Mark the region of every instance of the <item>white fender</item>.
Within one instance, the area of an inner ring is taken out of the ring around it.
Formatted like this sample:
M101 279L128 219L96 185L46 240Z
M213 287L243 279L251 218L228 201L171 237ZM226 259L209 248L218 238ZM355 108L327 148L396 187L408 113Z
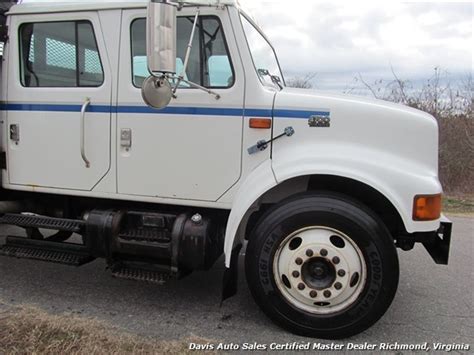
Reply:
M256 168L241 184L234 199L227 226L224 246L226 267L230 266L231 251L236 242L241 242L240 238L236 239L239 226L251 206L276 185L295 177L315 175L331 175L349 178L366 184L377 190L391 202L400 215L408 232L431 231L439 228L439 220L424 222L413 221L411 214L414 195L420 194L433 194L440 193L442 189L437 176L422 170L426 174L421 174L419 166L414 162L394 156L382 151L376 151L359 146L332 147L326 143L324 147L308 144L294 147L288 146L286 150L279 150L279 160L266 161ZM324 155L314 156L317 151L324 151ZM379 162L391 162L383 165Z
M271 168L271 160L266 160L251 172L240 185L233 200L231 212L227 223L224 247L225 257L225 263L226 267L230 267L230 260L235 238L240 224L243 218L251 206L267 191L277 185L277 182Z

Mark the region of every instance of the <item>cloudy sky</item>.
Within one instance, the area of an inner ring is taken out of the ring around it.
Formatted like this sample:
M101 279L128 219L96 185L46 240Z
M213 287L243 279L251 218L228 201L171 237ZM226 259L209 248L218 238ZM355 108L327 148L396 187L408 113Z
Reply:
M391 66L400 77L415 81L430 77L436 66L447 72L453 81L472 73L473 63L473 2L406 2L384 1L369 2L359 1L324 1L304 0L294 1L240 0L244 5L253 11L254 17L272 41L278 52L286 76L310 72L316 72L315 84L318 88L338 91L354 84L353 78L360 73L366 81L371 82L377 79L391 79Z
M285 77L299 76L309 73L316 73L314 84L318 89L341 91L358 84L353 79L360 74L368 82L392 78L391 67L402 78L415 82L431 77L436 66L448 73L450 80L457 81L473 71L473 2L430 2L368 1L266 0L239 0L245 9L249 9L252 16L271 40L278 53ZM22 2L35 2L48 0L25 0Z

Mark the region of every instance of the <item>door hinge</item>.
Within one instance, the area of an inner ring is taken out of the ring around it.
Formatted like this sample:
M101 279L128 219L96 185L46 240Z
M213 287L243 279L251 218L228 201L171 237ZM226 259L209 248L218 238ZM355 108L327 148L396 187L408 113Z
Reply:
M4 24L0 24L0 42L6 43L6 41L7 43L9 38L8 33L8 25Z
M0 152L0 169L6 170L7 166L6 152Z

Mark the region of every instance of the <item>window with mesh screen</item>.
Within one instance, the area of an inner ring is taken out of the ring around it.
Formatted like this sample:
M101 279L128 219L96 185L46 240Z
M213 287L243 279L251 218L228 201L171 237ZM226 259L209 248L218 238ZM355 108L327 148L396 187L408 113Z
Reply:
M31 23L22 25L20 29L21 47L21 81L23 86L28 87L97 87L103 83L104 75L95 37L91 23L86 21L71 21L69 22L53 22Z

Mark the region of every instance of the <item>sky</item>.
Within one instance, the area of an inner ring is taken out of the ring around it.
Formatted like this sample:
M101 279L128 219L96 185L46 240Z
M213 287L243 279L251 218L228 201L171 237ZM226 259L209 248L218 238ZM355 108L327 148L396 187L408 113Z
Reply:
M473 14L474 2L469 1L457 2L448 1L422 2L379 1L295 0L238 0L244 9L248 9L254 19L267 35L277 52L285 77L303 76L308 73L314 73L313 85L318 89L340 92L361 84L353 79L360 76L366 81L370 83L380 79L389 80L393 78L392 69L402 79L410 80L415 84L428 78L434 73L434 68L439 68L451 80L455 82L463 79L473 71ZM24 0L23 2L43 2L49 0Z
M251 9L255 19L269 37L277 51L285 74L289 77L306 73L316 73L314 81L317 88L340 91L355 84L354 77L362 76L364 80L371 83L378 79L392 79L392 67L398 77L416 82L433 76L435 67L439 68L453 80L458 80L473 72L473 2L413 2L377 1L372 2L358 1L323 1L305 0L293 1L241 0L245 7ZM294 4L289 8L288 3Z

